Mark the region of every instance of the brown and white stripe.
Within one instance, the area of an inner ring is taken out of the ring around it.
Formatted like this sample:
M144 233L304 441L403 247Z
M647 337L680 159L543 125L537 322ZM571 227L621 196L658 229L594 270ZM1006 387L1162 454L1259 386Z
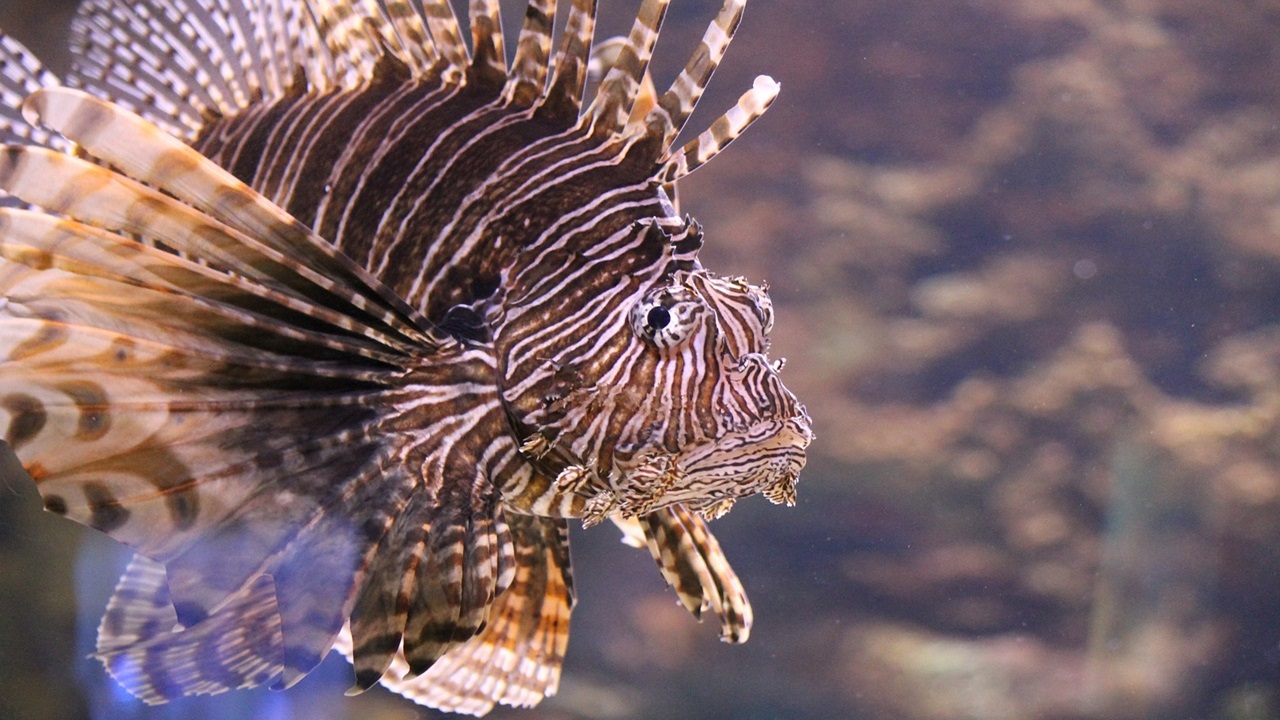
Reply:
M261 684L294 685L337 643L356 666L356 693L377 683L440 709L482 714L496 703L529 705L556 691L573 601L566 520L613 518L631 530L691 612L714 611L728 640L745 641L752 618L744 591L704 523L749 493L789 503L811 434L808 417L767 357L772 311L764 288L710 273L698 261L703 229L674 209L671 183L704 164L765 111L778 88L766 77L694 141L674 145L739 24L745 0L726 0L684 70L656 101L647 69L669 0L644 0L629 34L606 59L594 97L584 98L595 30L595 1L574 0L554 54L555 2L530 0L509 68L497 0L469 2L470 50L450 3L439 0L87 0L72 25L73 66L63 87L12 39L0 39L0 170L0 199L33 209L0 208L0 430L38 486L47 509L100 529L142 553L122 578L99 631L99 656L123 686L149 703Z

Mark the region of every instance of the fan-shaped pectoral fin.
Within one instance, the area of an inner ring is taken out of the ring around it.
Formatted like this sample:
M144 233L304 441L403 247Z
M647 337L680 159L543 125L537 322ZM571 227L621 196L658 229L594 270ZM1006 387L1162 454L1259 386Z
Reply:
M439 658L480 632L487 624L495 598L511 584L515 565L511 535L495 491L486 478L448 471L438 479L428 477L420 484L373 558L351 617L353 656L358 689L366 689L379 681L397 656L406 659L408 675L425 673Z
M514 546L498 488L503 475L521 461L514 441L510 438L492 379L481 382L489 365L483 352L474 349L421 370L405 388L394 427L410 441L403 447L399 463L416 478L416 486L372 557L352 612L353 660L359 689L369 688L381 678L398 655L406 661L410 676L425 673L438 659L485 629L496 598L511 585L515 572Z

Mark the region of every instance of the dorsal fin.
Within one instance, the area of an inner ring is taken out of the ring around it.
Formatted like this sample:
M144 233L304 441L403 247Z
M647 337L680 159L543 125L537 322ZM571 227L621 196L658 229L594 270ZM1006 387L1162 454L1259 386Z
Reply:
M385 51L406 64L411 60L401 47L397 36L383 20L375 0L351 0L342 3L330 2L308 3L321 38L332 55L339 60L340 76L336 78L340 87L351 88L373 75L374 66Z
M579 123L595 137L642 133L657 139L663 178L680 178L714 156L769 106L777 84L759 80L740 102L694 141L677 150L672 147L722 59L740 21L746 0L726 0L679 75L651 109L639 103L653 49L670 0L644 0L629 34L612 59L588 109L582 112L587 67L595 30L597 0L573 0L563 37L553 61L550 56L556 7L554 0L529 0L512 67L508 69L498 0L469 0L470 52L454 8L445 0L337 0L315 3L281 0L85 0L72 25L73 70L68 83L113 100L184 140L192 141L211 118L237 114L261 98L268 100L299 90L298 82L315 91L357 87L372 80L380 61L389 56L416 78L430 77L454 86L471 80L503 88L502 100L518 107L536 106L546 116ZM10 79L11 93L32 89Z
M668 149L695 108L712 75L722 59L741 19L746 0L726 0L719 14L708 27L702 40L685 67L658 101L658 105L649 114L645 121L650 130L661 135L663 147Z
M645 0L639 11L627 40L610 69L601 82L595 99L584 115L583 120L590 128L594 136L601 137L618 131L626 125L653 51L669 0Z
M596 25L596 0L573 0L561 45L556 56L555 69L549 88L540 105L551 115L576 120L579 114L585 89L588 62Z
M0 32L0 143L15 144L32 144L64 152L69 151L71 146L64 138L43 128L33 126L25 121L20 110L23 99L42 87L53 87L59 85L57 78L42 65L29 50L13 39ZM22 206L26 204L13 197L0 193L0 207Z
M767 110L778 94L779 84L771 78L763 75L756 78L752 89L743 94L735 106L721 116L706 130L662 161L665 166L663 177L665 182L675 182L707 162L726 147Z
M69 83L119 103L170 133L190 142L211 118L234 115L261 99L272 100L296 91L355 87L371 79L380 58L393 57L415 77L439 76L446 82L461 82L469 60L448 2L427 2L422 12L409 0L351 0L317 3L284 0L86 0L73 20L71 35L73 60Z
M436 48L422 16L409 0L384 0L384 4L391 28L396 34L402 47L412 60L409 65L412 72L433 72L441 62L441 55Z
M170 194L166 197L69 156L27 154L33 164L40 160L45 173L66 172L69 187L80 181L100 189L119 186L124 195L155 195L155 209L172 208L169 219L196 218L196 208L220 215L232 225L233 233L246 238L256 249L240 273L262 275L262 258L274 254L282 258L306 258L293 269L281 266L268 276L295 288L311 287L310 294L347 296L379 322L421 341L426 322L395 295L330 244L197 152L158 132L142 119L107 102L67 88L50 88L29 97L26 107L34 123L41 122L81 145L83 149ZM35 203L53 210L58 202L54 196L37 202L39 194L56 195L60 187L47 178L17 175L14 182L31 194ZM213 250L217 243L194 234L191 238L176 238L167 244L176 247L187 242ZM77 196L78 204L92 205L90 192ZM96 213L119 214L119 209L105 204ZM13 164L19 158L11 152L6 160Z
M278 0L272 0L250 8L250 12L257 15L258 19L253 24L253 47L258 49L263 67L263 91L269 97L278 97L287 92L293 80L294 65L292 48L294 44L285 33L290 28L300 27L296 18L299 9L291 3L282 3Z
M469 19L473 41L472 71L480 78L497 85L502 85L507 77L507 69L500 8L497 0L470 0L469 11Z
M445 61L444 82L457 83L464 79L463 71L469 64L469 56L456 15L450 3L427 0L422 6L425 19L436 48Z
M552 0L530 0L517 43L516 52L508 84L504 91L505 98L514 105L531 106L535 99L542 95L548 74L556 3Z
M71 24L72 69L68 83L116 101L172 134L190 140L211 116L231 115L248 106L255 98L285 92L301 72L310 86L322 89L332 85L333 65L304 6L285 0L265 0L232 8L223 0L89 0L81 6Z

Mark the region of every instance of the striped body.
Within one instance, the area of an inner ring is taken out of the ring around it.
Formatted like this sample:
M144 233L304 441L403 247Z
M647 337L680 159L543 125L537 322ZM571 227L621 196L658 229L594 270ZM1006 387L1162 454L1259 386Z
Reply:
M2 35L0 133L18 143L0 152L0 190L31 209L0 208L0 430L40 489L46 508L101 530L138 550L99 629L99 655L122 685L148 702L301 678L335 645L353 659L358 691L379 683L436 708L481 714L496 702L527 705L555 691L572 602L566 522L612 520L652 555L686 607L720 615L726 640L746 639L750 606L704 522L755 492L789 505L811 436L808 418L766 355L773 316L765 289L706 271L697 259L703 231L674 208L672 184L718 152L769 105L777 86L764 78L708 130L681 148L672 145L739 22L742 1L728 0L672 89L655 99L641 90L667 0L646 0L629 37L601 55L597 94L582 108L595 13L590 0L573 2L558 51L552 52L553 3L532 1L509 69L495 2L472 2L470 51L446 2L339 0L308 5L292 0L89 0L72 29L77 62L66 89Z
M638 221L673 213L651 183L652 158L626 163L613 143L602 143L559 123L534 116L534 110L514 111L486 90L411 83L391 66L371 88L319 97L292 96L258 113L214 123L193 146L222 164L363 265L434 323L443 323L450 307L486 300L503 285L502 272L540 276L556 269L548 252L577 253L592 249L598 237L611 235ZM619 209L600 216L601 207Z

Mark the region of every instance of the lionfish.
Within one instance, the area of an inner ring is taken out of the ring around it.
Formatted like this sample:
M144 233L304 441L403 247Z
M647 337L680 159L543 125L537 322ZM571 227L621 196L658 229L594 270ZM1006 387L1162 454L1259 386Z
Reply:
M530 0L508 64L497 0L471 0L469 45L447 0L87 0L71 25L72 69L61 83L16 41L0 39L0 286L0 430L51 510L97 529L136 550L100 623L96 655L122 687L148 703L265 684L292 687L336 647L355 665L354 694L379 683L424 705L481 715L497 703L531 706L557 689L574 597L568 550L568 522L615 521L632 544L646 548L690 611L714 610L726 641L745 641L752 617L743 589L706 524L745 495L791 504L812 432L806 410L778 379L782 363L766 356L773 313L765 288L705 270L698 259L703 230L674 206L674 183L712 158L769 106L778 85L762 75L731 109L688 143L675 143L738 25L745 0L727 0L669 90L658 96L647 69L668 0L644 0L628 37L594 46L595 0L572 0L562 33L554 32L555 0Z

